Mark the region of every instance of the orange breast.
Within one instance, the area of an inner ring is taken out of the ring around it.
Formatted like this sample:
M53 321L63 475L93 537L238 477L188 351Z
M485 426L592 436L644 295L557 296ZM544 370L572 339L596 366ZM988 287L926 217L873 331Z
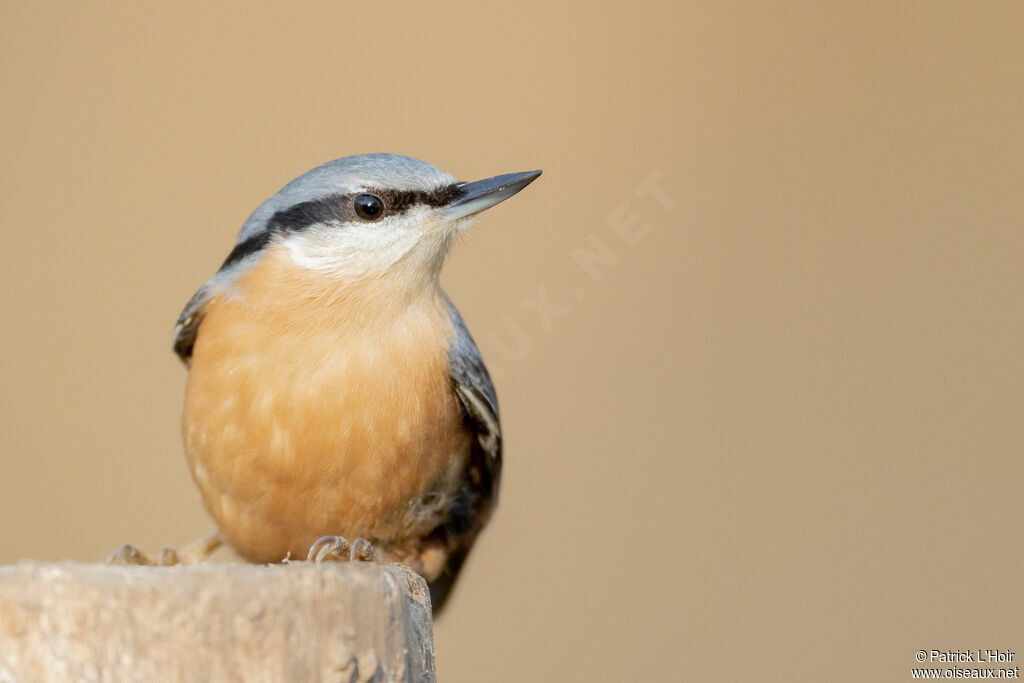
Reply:
M182 428L187 456L206 506L230 544L253 561L278 561L288 554L302 557L312 542L323 534L335 534L401 545L428 533L443 517L467 460L469 441L447 371L447 349L454 329L440 289L395 302L378 283L342 287L317 274L296 269L282 251L274 250L237 282L237 292L224 294L209 303L195 346L187 384Z

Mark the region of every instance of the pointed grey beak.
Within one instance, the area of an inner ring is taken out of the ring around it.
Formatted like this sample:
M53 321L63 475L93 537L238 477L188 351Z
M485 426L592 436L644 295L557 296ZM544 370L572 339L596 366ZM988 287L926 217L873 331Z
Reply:
M523 189L542 174L541 170L500 175L483 180L467 183L462 183L458 187L462 194L445 208L443 216L446 221L452 221L479 213L511 197Z

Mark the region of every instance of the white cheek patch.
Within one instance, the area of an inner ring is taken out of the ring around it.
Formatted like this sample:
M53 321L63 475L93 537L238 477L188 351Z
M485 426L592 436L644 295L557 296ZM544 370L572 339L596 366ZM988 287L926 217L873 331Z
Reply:
M317 225L285 236L282 241L294 262L301 267L323 273L348 278L382 273L412 251L435 227L432 212L424 208L416 208L396 217L386 217L378 221L359 221L336 224Z

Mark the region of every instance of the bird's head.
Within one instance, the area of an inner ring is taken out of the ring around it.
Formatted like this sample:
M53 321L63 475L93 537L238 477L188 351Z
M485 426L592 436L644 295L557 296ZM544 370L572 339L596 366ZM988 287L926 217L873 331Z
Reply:
M516 194L541 174L541 170L509 174L474 182L459 182L456 178L420 160L393 154L362 154L339 159L314 168L289 183L254 212L240 231L237 245L225 264L226 268L271 245L286 251L296 266L345 282L396 278L414 284L417 279L436 278L452 238L467 227L474 215Z

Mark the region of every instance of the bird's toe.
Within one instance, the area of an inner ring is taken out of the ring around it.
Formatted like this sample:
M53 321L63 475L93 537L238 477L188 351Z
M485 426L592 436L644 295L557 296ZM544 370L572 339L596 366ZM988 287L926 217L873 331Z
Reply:
M165 546L160 551L157 558L157 562L158 566L173 566L181 564L181 560L177 552L173 547Z
M107 558L106 563L113 565L132 565L151 566L157 564L154 560L148 556L136 546L129 543L125 543L119 547Z
M358 561L371 562L375 560L376 556L376 552L372 543L364 538L355 538L351 548L350 557L351 561Z
M350 559L350 544L344 537L328 535L320 538L311 546L307 557L307 561L315 561L317 564L325 561L346 561Z

